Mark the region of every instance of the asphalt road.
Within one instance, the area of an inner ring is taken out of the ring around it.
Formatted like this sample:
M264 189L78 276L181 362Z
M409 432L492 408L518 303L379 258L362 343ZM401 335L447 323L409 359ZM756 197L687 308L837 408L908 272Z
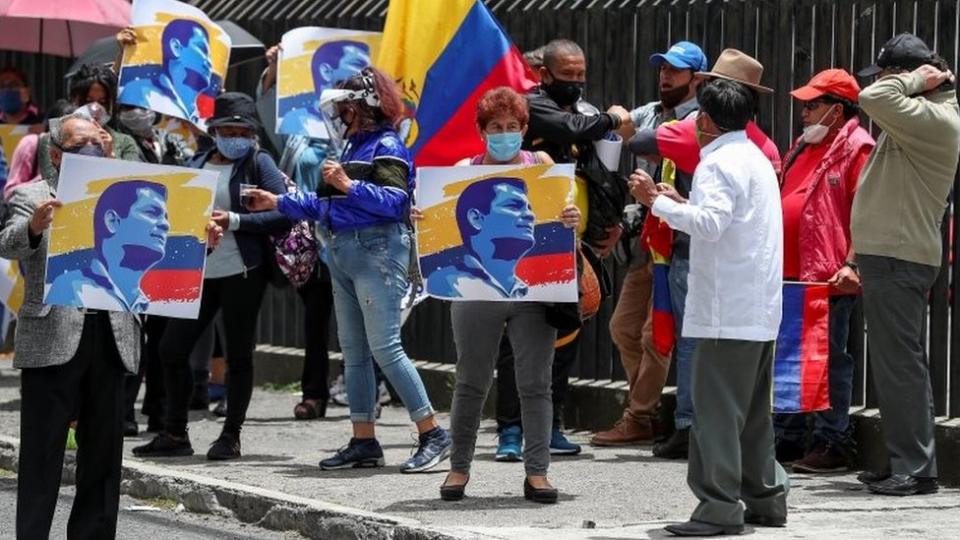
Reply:
M117 537L123 540L162 539L195 540L229 539L234 540L291 540L304 538L298 534L273 532L253 525L247 525L235 520L215 516L194 514L189 512L175 512L168 507L153 511L136 511L129 508L150 506L145 502L122 495L120 502ZM15 539L16 477L5 475L0 477L0 540ZM74 491L72 487L65 487L61 490L50 538L55 539L66 538L66 526L72 504Z

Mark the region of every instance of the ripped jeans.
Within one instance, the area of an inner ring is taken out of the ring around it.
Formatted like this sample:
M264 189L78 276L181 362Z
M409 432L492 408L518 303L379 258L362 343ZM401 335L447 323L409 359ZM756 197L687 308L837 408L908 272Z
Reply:
M377 363L402 400L414 423L432 416L434 412L419 374L402 348L401 337L401 301L406 291L407 273L410 258L411 232L404 223L392 223L332 234L328 231L321 231L321 236L328 250L339 342L343 355L346 388L349 398L351 422L375 422L377 388L373 361Z

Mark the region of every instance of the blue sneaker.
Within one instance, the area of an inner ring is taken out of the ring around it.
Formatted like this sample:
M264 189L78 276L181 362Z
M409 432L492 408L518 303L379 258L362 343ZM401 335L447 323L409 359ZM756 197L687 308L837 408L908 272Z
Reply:
M499 441L495 456L495 460L501 462L517 462L522 461L522 428L519 426L507 426L498 433Z
M400 467L401 473L417 473L431 469L449 457L452 444L452 440L447 431L439 426L429 431L419 435L418 451Z
M321 461L319 465L322 470L334 470L354 468L364 468L383 467L385 463L381 447L376 439L360 439L352 438L346 447L342 448L332 457Z
M568 440L560 429L554 428L552 431L550 445L550 455L578 455L581 451L581 446L577 444L573 443Z

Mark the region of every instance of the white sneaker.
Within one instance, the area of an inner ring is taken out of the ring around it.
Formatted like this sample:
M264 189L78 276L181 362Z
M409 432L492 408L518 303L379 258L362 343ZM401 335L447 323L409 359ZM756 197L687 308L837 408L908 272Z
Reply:
M337 405L347 407L349 404L343 375L341 373L330 388L330 401Z
M392 397L385 383L386 382L381 381L378 387L378 404L383 405L387 405L392 401Z

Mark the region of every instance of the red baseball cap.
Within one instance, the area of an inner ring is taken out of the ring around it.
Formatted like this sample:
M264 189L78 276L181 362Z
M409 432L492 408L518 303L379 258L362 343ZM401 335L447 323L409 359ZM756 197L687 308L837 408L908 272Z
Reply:
M795 98L802 101L811 101L828 94L832 96L845 99L854 103L858 103L860 88L855 78L849 73L842 69L827 69L817 74L804 86L792 91L791 95Z

